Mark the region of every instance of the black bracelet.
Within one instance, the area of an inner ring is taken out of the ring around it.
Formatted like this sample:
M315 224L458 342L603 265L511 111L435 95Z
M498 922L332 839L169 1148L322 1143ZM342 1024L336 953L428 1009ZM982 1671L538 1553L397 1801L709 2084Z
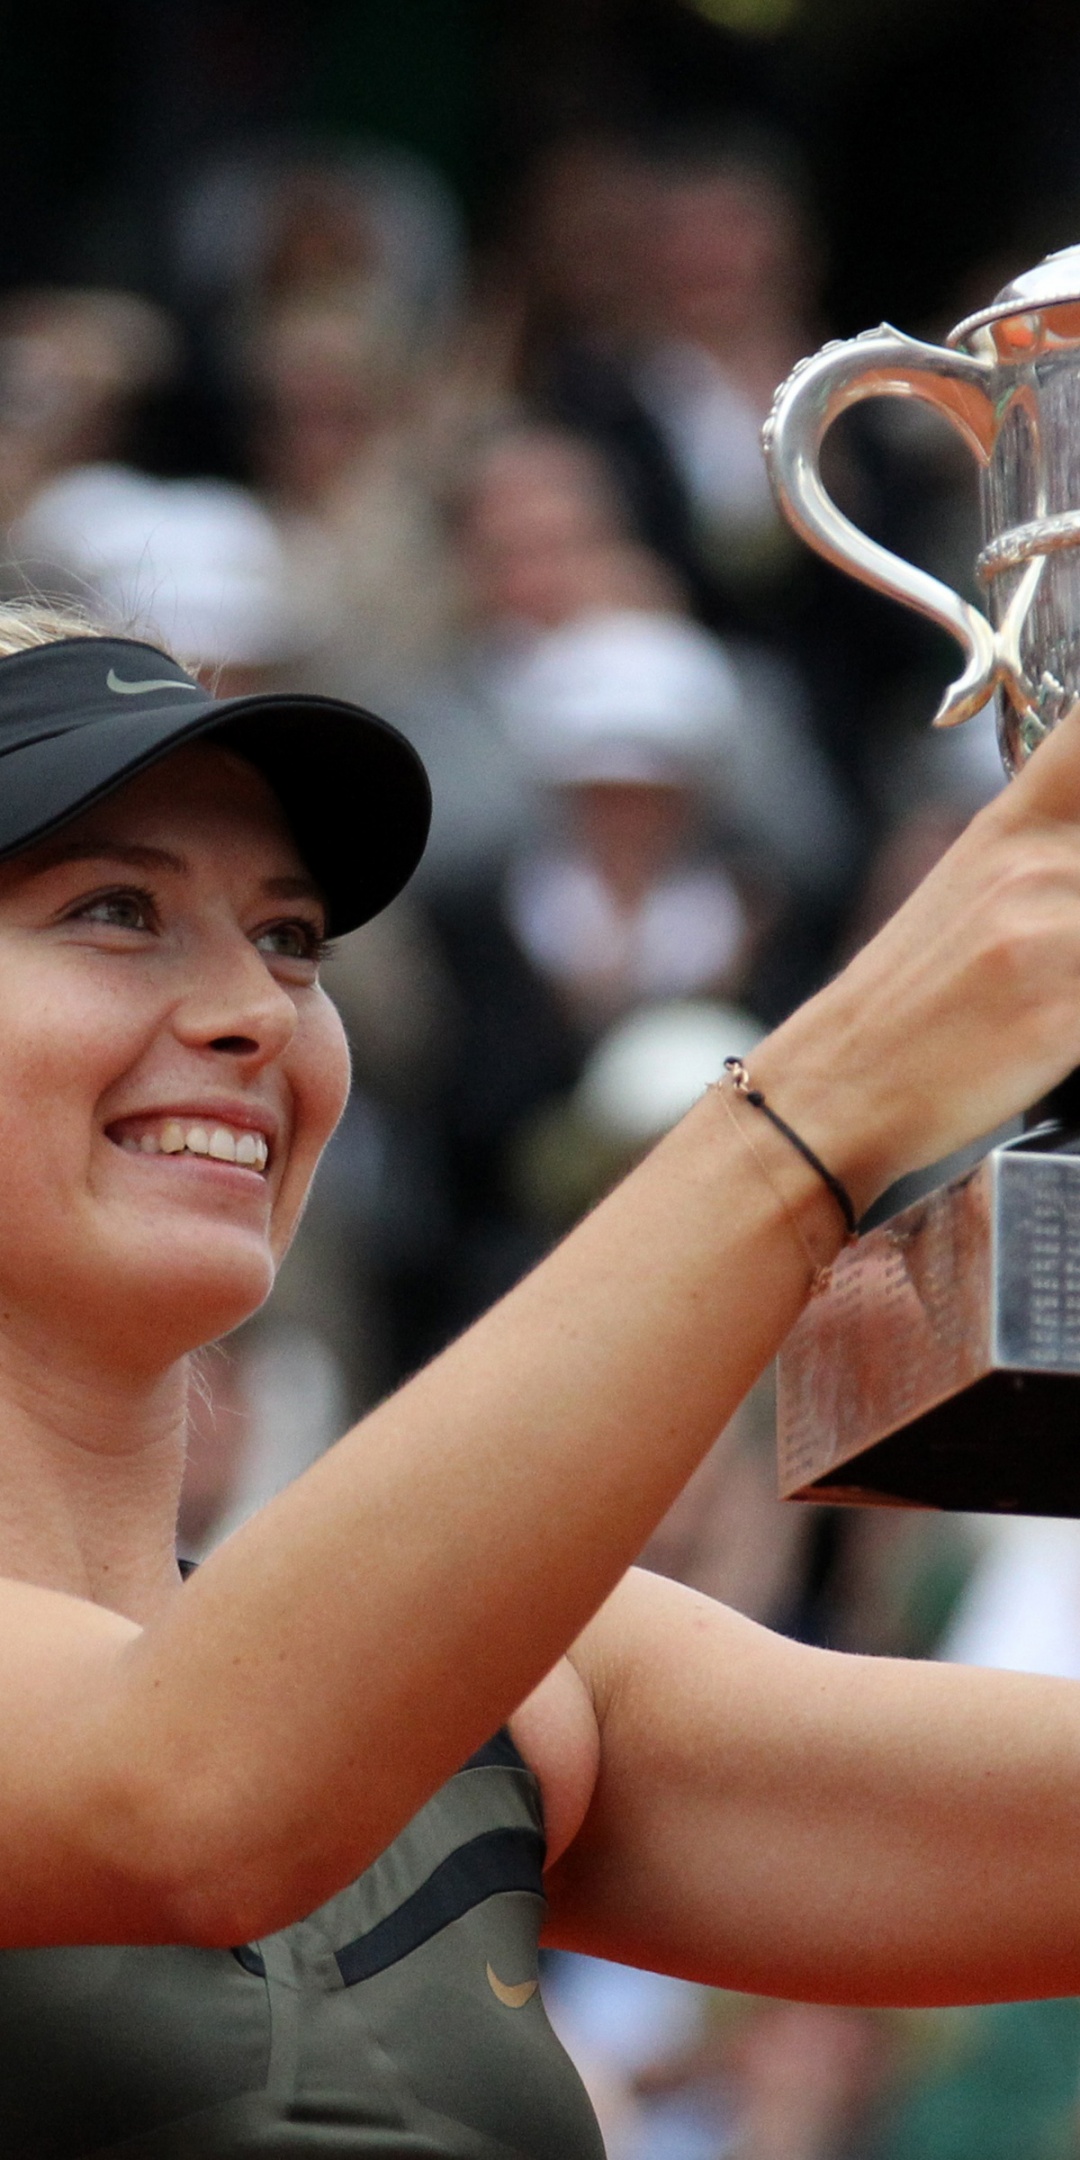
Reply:
M724 1070L730 1077L736 1091L755 1108L760 1110L798 1152L823 1181L835 1200L842 1214L849 1239L857 1234L858 1220L852 1199L843 1182L829 1170L808 1144L768 1103L762 1091L754 1086L743 1061L737 1055L724 1059Z

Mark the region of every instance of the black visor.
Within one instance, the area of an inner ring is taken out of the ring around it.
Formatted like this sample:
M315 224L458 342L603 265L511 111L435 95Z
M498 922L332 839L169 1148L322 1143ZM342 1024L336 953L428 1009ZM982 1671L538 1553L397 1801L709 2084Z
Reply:
M430 819L430 790L421 760L400 732L363 709L333 698L297 693L259 694L216 700L170 657L144 642L75 636L0 658L0 860L47 836L137 773L187 742L210 735L258 767L278 796L300 853L325 894L330 932L337 934L355 928L379 912L403 888L423 853Z

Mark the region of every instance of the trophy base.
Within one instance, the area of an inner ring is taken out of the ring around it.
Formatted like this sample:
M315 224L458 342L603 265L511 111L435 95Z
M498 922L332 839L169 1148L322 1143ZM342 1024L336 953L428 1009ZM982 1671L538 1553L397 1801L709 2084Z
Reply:
M813 1299L780 1353L778 1396L779 1486L784 1497L840 1503L1080 1516L1080 1155L1021 1142L995 1149L977 1168L909 1207L840 1256L828 1289Z

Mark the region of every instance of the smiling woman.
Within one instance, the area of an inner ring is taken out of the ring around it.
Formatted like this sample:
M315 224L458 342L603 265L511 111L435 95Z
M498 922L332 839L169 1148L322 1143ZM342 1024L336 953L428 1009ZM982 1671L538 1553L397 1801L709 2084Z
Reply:
M863 1209L893 1178L997 1125L1080 1061L1080 714L1066 721L848 970L754 1052L752 1079L812 1151L806 1159L741 1098L710 1091L647 1160L505 1301L352 1432L183 1583L173 1550L191 1352L251 1312L267 1292L348 1084L342 1030L317 978L324 933L355 926L399 889L423 844L427 789L409 746L371 715L315 697L215 701L163 652L30 611L0 626L0 1418L0 2149L30 2160L348 2155L419 2160L590 2160L600 2136L535 1988L539 1939L732 1986L848 2002L932 2002L1080 1992L1080 1878L1075 1864L1080 1695L1070 1683L832 1656L790 1644L629 1564L782 1338L845 1233L820 1157Z
M52 1284L58 1324L93 1349L107 1338L112 1365L126 1358L153 1372L237 1323L265 1298L300 1211L319 1154L342 1109L348 1082L347 1056L338 1016L317 983L326 907L294 844L279 802L253 765L210 739L197 739L139 773L113 795L0 865L0 1009L11 1015L0 1051L0 1129L17 1126L50 1103L50 1149L16 1148L0 1215L8 1266L0 1258L0 1291L11 1314ZM101 1290L97 1300L87 1294L87 1267Z

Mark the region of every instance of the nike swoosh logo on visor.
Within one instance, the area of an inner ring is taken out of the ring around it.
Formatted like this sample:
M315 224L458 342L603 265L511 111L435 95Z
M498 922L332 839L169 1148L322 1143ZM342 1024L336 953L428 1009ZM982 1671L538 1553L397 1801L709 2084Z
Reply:
M118 677L111 667L106 678L106 686L112 691L119 694L135 694L161 690L190 691L200 695L201 686L187 681L179 681L173 678L151 679L132 681Z

